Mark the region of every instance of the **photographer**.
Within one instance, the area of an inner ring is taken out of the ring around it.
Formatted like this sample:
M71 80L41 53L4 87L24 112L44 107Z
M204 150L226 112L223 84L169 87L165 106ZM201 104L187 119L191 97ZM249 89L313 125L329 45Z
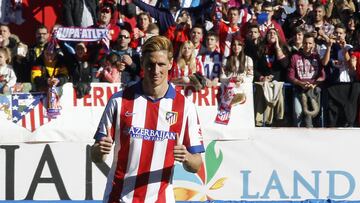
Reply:
M283 29L285 33L286 38L288 39L294 36L294 32L296 27L304 27L306 23L307 24L310 23L309 10L308 5L309 7L309 1L307 0L300 0L296 1L296 11L288 15L283 25Z
M325 35L329 36L329 35L333 34L334 30L334 26L328 22L327 22L325 18L326 18L325 8L324 5L320 4L318 4L314 6L314 10L313 11L314 15L312 20L312 24L308 25L305 25L305 30L308 32L318 32L321 30L323 31Z
M112 52L116 53L119 57L121 57L122 62L125 66L125 71L131 74L132 80L136 80L138 78L135 78L139 75L140 69L140 57L138 53L133 49L130 47L131 37L130 31L124 27L122 27L119 35L111 51Z

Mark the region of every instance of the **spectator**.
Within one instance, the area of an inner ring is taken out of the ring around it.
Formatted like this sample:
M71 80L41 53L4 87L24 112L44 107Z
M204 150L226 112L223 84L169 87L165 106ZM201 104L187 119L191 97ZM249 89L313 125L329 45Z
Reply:
M152 19L150 15L149 14L145 12L141 12L141 13L137 15L136 19L137 23L133 33L134 37L133 41L131 43L131 47L138 50L139 54L140 53L141 47L145 40L143 39L146 37L148 26L152 23Z
M295 28L300 26L304 28L305 24L309 24L311 23L311 19L309 14L310 12L308 11L310 11L308 7L309 5L309 1L307 0L300 0L296 1L296 11L288 15L285 21L283 26L283 30L285 31L286 38L290 38L295 35L294 34Z
M1 31L0 40L0 47L7 48L10 50L11 54L11 64L19 82L28 82L29 80L29 72L26 66L26 57L28 49L27 45L23 44L20 40L16 35L11 34L9 26L5 25L0 25L0 33Z
M42 55L38 58L31 71L31 81L33 85L33 89L36 91L41 91L46 92L49 87L53 86L61 86L69 81L69 73L68 69L65 65L62 56L58 54L58 50L55 49L52 44L47 44Z
M195 73L201 75L203 74L202 70L203 68L201 62L196 57L194 53L195 48L191 41L186 41L180 46L179 55L178 59L177 60L174 64L170 74L171 83L172 82L176 85L186 85L193 86L197 90L201 89L203 84L195 77Z
M272 18L274 13L274 7L272 3L270 2L265 1L262 5L262 12L268 13L267 14L267 21L265 21L265 23L260 25L259 27L261 35L264 36L267 31L272 28L276 29L279 36L280 41L283 43L287 42L286 41L285 35L282 28L280 24L278 23Z
M131 82L134 81L131 76L129 72L125 71L126 66L123 59L115 52L113 52L108 55L107 54L106 60L104 64L102 69L97 77L99 77L101 82L118 83L120 83L120 86L123 87L131 85Z
M11 56L12 58L16 55L17 49L17 45L19 41L19 39L17 38L11 37L11 34L9 26L5 25L0 25L0 47L4 47L8 48L11 52Z
M113 15L115 11L115 8L113 4L109 3L103 3L100 9L100 13L98 21L96 25L95 25L91 27L98 28L105 28L109 30L111 41L114 42L117 40L120 30L119 26L118 26L113 22L111 20Z
M124 71L128 72L132 77L134 81L135 80L140 71L140 57L138 53L130 47L129 46L131 40L131 36L129 31L125 29L122 29L119 34L118 38L111 51L112 52L117 54L118 55L122 65L126 65Z
M239 83L252 83L253 79L253 62L251 58L245 54L244 47L244 43L242 39L240 38L234 38L231 44L231 52L230 56L225 59L223 63L223 66L220 77L220 81L223 83L228 83L230 79L232 79Z
M292 55L296 53L302 49L303 44L303 40L305 32L301 27L297 27L295 31L295 36L289 39L289 42L291 54Z
M81 98L88 94L89 93L91 88L90 84L92 81L92 70L89 62L88 61L87 48L84 42L80 42L75 45L75 54L71 54L70 52L66 51L67 50L63 43L61 43L62 48L64 55L64 59L66 62L66 66L68 67L69 75L69 81L73 83L73 87L75 88L77 98Z
M335 1L334 2L334 6L332 12L331 19L333 24L335 25L341 23L343 23L346 19L348 17L355 12L355 6L353 1L351 0L337 0Z
M229 56L231 47L231 43L232 39L233 38L237 36L241 36L240 29L239 24L238 26L239 16L239 9L235 7L233 7L228 9L227 15L229 22L227 25L225 22L221 21L217 22L219 23L218 28L219 26L219 37L220 53L225 57Z
M360 92L360 87L353 82L356 80L356 70L352 66L352 62L350 54L350 51L353 47L347 43L345 39L346 38L345 27L341 23L335 26L334 34L336 38L331 50L330 65L326 70L329 86L327 89L328 94L327 103L327 115L328 121L327 125L330 127L353 127L356 117L356 112L358 99Z
M348 68L348 65L350 61L350 59L349 50L354 47L353 46L347 43L345 39L346 37L346 28L341 24L337 24L335 28L334 34L336 39L335 42L332 47L330 59L330 67L326 70L327 74L327 81L331 83L344 82L350 82L354 81L355 73Z
M29 70L27 74L24 73L20 74L24 76L21 76L27 79L23 79L24 81L29 82L31 77L30 76L31 68L34 64L36 62L37 58L41 56L43 52L45 46L48 41L49 37L49 33L47 27L43 25L41 25L36 29L35 36L35 44L30 47L28 51L27 58L27 70Z
M195 54L196 56L200 55L206 51L206 48L202 43L204 35L204 30L202 26L200 25L197 25L193 26L190 32L190 41L194 44L195 48Z
M63 24L64 26L73 27L73 26L80 27L89 27L93 25L97 22L97 16L99 8L99 1L97 0L63 0L63 13L64 19Z
M325 79L325 75L324 71L323 66L327 65L320 57L318 53L314 51L315 49L315 40L313 35L307 34L304 37L304 41L303 48L300 52L296 53L292 56L288 75L289 81L295 86L293 95L294 101L294 126L300 127L305 120L305 127L313 127L313 119L319 114L320 110L320 96L321 90L319 86ZM309 103L311 104L311 107L308 107Z
M284 99L282 90L283 84L286 78L286 74L288 66L288 62L287 47L281 41L275 28L270 28L267 32L259 51L259 58L257 62L257 65L254 70L254 81L256 81L255 96L255 121L256 126L263 126L264 124L268 126L281 124L284 114ZM276 123L273 123L274 115L276 118ZM273 92L272 94L268 94L269 92Z
M309 25L305 25L305 28L306 32L317 32L320 30L322 30L323 31L325 35L329 36L329 35L333 34L334 28L334 26L325 20L326 16L325 13L325 9L324 5L320 4L316 4L314 7L314 11L313 9L314 14L312 22L313 23Z
M196 7L186 8L180 8L180 6L179 1L170 1L170 5L169 9L163 8L158 8L145 3L140 0L133 0L133 3L137 6L142 10L149 13L151 17L152 17L158 22L160 30L160 34L162 34L166 33L171 26L175 26L175 23L177 19L177 15L178 17L180 12L184 10L188 12L189 14L190 19L192 20L191 24L201 23L205 22L203 18L205 17L204 13L206 13L208 8L212 5L213 1L211 0L207 0L202 4Z
M182 10L179 14L179 16L176 20L176 24L172 26L171 25L167 31L166 30L165 36L172 41L173 46L175 55L176 57L178 54L179 46L184 42L189 40L189 34L192 27L192 25L191 18L189 14L186 10Z
M148 27L146 33L147 31L147 36L145 37L145 41L150 38L150 37L159 35L160 34L160 30L157 24L155 23L151 23Z
M356 72L356 81L359 82L360 82L360 50L358 49L356 50L354 50L351 55L351 59L350 68L354 71Z
M101 28L108 29L110 34L110 45L111 47L113 43L115 43L118 38L120 32L120 28L111 20L115 10L114 4L105 2L100 9L100 16L96 25L92 26L94 28ZM103 58L109 53L109 47L102 42L104 41L98 41L96 42L90 43L88 44L89 52L90 58L89 56L90 61L93 65L93 72L95 72L99 69L98 65Z
M279 81L286 81L286 74L289 62L287 48L285 44L279 40L279 36L276 29L272 28L267 31L267 32L263 41L259 48L258 54L260 57L254 70L255 81L270 81L274 80Z
M214 32L209 32L206 37L206 45L207 51L198 57L201 61L203 66L203 73L206 79L206 86L208 87L212 87L213 85L215 88L218 84L221 70L222 60L222 56L218 50L217 50L219 39L216 33Z
M254 64L254 70L260 57L259 56L259 51L262 39L260 33L259 27L258 24L249 24L248 29L246 34L244 52L245 50L245 54L249 56L252 60Z
M356 46L360 45L360 28L359 17L355 15L348 16L350 17L345 20L346 31L346 42L354 46Z
M13 69L11 65L9 65L11 62L11 57L10 50L7 48L2 48L4 47L0 48L0 94L7 94L11 93L11 89L15 86L17 78Z

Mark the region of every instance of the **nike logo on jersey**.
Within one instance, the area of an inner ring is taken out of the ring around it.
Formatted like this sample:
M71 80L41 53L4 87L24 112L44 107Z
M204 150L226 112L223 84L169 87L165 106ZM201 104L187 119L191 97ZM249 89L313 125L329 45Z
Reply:
M126 117L129 117L135 115L135 113L134 112L130 112L126 111L125 114Z

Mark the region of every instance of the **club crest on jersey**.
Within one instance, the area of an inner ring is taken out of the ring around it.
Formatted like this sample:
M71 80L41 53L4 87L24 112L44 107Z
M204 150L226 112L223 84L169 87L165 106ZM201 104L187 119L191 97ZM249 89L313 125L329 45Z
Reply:
M167 121L169 125L174 125L177 121L178 116L178 112L177 112L169 111L171 112L166 112L166 117L165 115L166 121Z

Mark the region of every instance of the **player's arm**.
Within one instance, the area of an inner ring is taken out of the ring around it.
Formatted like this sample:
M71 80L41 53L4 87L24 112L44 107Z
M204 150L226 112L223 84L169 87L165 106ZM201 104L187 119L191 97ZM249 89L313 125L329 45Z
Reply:
M94 137L95 141L91 148L91 157L92 161L96 163L105 161L106 160L106 156L111 152L113 141L113 136L114 132L112 128L113 119L117 114L116 108L117 109L115 104L116 104L113 99L110 99L105 109Z
M185 170L189 172L195 173L199 170L202 163L202 159L200 154L199 153L193 154L189 153L185 146L178 143L174 148L174 157L175 161L178 161L182 163Z
M109 136L104 136L106 137L102 137L101 140L97 141L92 145L91 150L91 157L93 162L97 163L102 162L106 160L106 157L111 151L113 141L111 137Z

